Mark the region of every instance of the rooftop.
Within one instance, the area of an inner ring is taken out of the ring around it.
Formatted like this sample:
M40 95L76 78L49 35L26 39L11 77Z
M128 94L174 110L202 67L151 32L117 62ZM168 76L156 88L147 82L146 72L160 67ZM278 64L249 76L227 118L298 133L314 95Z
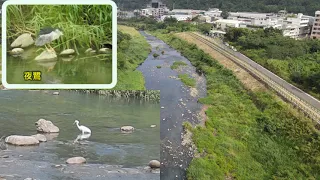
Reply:
M233 24L239 23L243 22L242 21L227 19L220 19L214 22L230 23L234 23Z

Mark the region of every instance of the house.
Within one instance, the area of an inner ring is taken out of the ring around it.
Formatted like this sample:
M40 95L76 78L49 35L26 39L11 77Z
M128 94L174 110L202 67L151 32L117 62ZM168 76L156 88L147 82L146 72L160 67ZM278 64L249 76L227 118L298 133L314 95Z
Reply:
M192 15L165 15L160 17L162 18L159 20L164 21L165 18L171 18L169 17L177 19L177 21L190 21L192 19Z
M286 36L293 38L297 38L304 37L308 35L310 31L310 25L309 27L310 18L306 16L305 16L301 13L299 13L299 14L287 17L283 19L283 25L282 29L283 31L283 35Z
M221 30L224 31L229 27L239 28L242 27L246 27L246 26L243 22L238 20L224 19L220 19L214 22L214 23L216 26L216 28Z

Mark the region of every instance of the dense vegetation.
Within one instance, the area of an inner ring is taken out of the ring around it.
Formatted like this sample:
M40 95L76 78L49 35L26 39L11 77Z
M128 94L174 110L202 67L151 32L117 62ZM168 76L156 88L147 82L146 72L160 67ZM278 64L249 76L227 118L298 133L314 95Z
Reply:
M316 0L199 0L195 1L189 0L163 0L163 2L167 4L167 5L171 10L173 7L173 3L175 9L197 9L208 10L208 8L219 8L226 11L245 11L250 12L248 11L265 12L277 12L280 10L285 9L290 12L299 13L299 12L310 15L314 15L316 11L320 9L320 1ZM138 9L145 8L146 4L150 3L150 0L115 0L115 1L120 9Z
M9 5L7 8L7 37L10 43L11 42L20 35L25 32L30 33L34 36L38 35L41 28L46 27L53 27L62 29L64 35L56 41L52 43L54 48L62 48L64 49L72 47L76 50L80 47L85 47L87 48L91 46L111 42L112 32L112 6L90 5L60 5L56 6L52 5Z
M135 17L137 18L132 18L128 20L119 20L119 24L123 24L129 26L135 27L137 29L141 30L158 31L162 33L180 32L193 31L199 31L205 34L210 32L212 25L208 23L199 22L201 21L195 17L194 19L190 20L192 22L177 21L177 19L173 18L166 18L165 17L164 22L159 22L155 20L151 17L152 18L144 17Z
M123 24L134 27L140 30L148 30L153 31L158 30L162 30L164 33L175 32L191 31L196 29L196 26L189 23L183 22L179 22L173 21L171 20L175 18L168 18L168 21L162 22L158 22L155 20L151 18L145 17L141 17L137 18L132 18L129 20L122 20L118 22L121 24Z
M116 87L113 89L124 90L145 90L144 83L144 77L140 71L135 70L138 66L140 64L146 59L150 51L150 46L144 38L138 31L131 27L123 26L119 25L118 28L119 29L118 36L118 48L117 52L118 60L117 58L118 72L118 81Z
M174 48L178 50L192 62L192 64L205 73L207 80L207 97L199 101L210 106L206 113L208 117L204 127L200 126L193 128L189 125L185 126L193 132L193 139L200 157L194 158L189 167L187 173L188 179L206 180L223 179L320 179L320 135L310 120L305 118L294 110L287 104L280 100L272 93L268 91L258 92L248 92L230 70L226 69L196 46L179 39L171 34L159 34L156 35Z
M296 40L283 36L279 30L269 29L262 29L254 31L240 28L238 29L232 28L228 30L225 38L238 48L243 53L265 67L286 80L296 85L319 99L320 99L320 41L311 39L303 40Z

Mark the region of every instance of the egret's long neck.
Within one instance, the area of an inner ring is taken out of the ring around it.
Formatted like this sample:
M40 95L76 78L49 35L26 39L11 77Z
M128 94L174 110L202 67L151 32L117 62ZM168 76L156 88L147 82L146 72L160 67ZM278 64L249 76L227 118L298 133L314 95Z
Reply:
M80 129L79 124L79 122L76 123L76 124L79 129Z

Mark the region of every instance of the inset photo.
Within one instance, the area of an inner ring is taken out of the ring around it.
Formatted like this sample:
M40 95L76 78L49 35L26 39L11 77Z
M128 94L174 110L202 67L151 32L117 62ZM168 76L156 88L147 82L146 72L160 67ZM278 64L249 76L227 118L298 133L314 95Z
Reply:
M0 90L0 127L2 127L0 134L0 179L34 179L52 180L56 179L99 180L160 180L160 91L147 90L143 91L133 91L125 90L121 91L107 90L62 90L58 91L48 90Z
M2 81L4 86L9 89L108 89L112 88L116 85L117 77L117 66L116 62L117 46L117 28L116 15L117 7L113 1L107 1L93 0L85 4L77 1L77 4L70 0L62 1L63 3L48 1L20 1L10 0L3 3L2 11Z

